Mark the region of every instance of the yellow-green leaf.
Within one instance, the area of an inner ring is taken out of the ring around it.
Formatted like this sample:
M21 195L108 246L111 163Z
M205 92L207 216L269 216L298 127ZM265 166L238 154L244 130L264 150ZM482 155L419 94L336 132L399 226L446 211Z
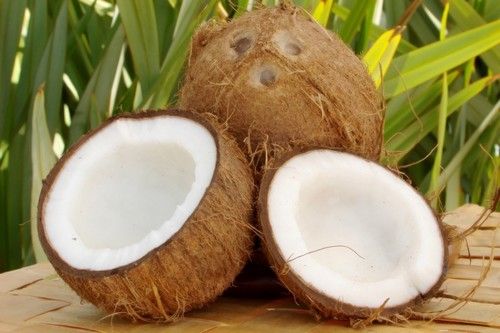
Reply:
M123 65L125 32L122 26L117 26L116 30L101 59L87 85L78 105L75 110L72 119L69 134L69 143L75 142L88 128L92 116L96 119L94 112L99 112L103 115L97 118L104 119L111 115L114 104L117 78L119 78Z
M431 203L434 208L437 208L439 194L441 189L437 187L438 178L441 172L442 161L444 148L447 119L448 95L448 83L447 74L446 71L443 75L442 85L441 100L439 107L439 113L437 131L437 147L433 166L431 172L431 181L429 194L431 192ZM444 40L446 36L447 21L449 9L449 2L446 2L441 20L440 33L440 41Z
M333 1L334 0L321 0L317 5L313 12L313 16L317 22L321 24L322 26L326 26L327 23L332 9Z
M172 43L168 52L163 62L159 73L151 94L144 97L144 101L141 107L148 108L146 107L154 108L163 107L169 103L172 97L181 74L188 51L191 36L196 28L213 10L217 4L217 0L206 0L208 1L190 2L182 2L178 20L176 26Z
M480 16L468 2L464 0L454 0L449 3L450 5L449 11L451 16L460 30L464 31L486 24L486 20ZM481 55L486 64L492 69L494 73L500 73L500 46L496 46L489 51Z
M31 236L35 257L38 263L47 259L42 248L38 237L37 224L37 212L38 200L42 185L43 180L47 175L55 163L57 159L52 148L52 142L47 124L44 97L44 88L40 88L36 95L33 106L31 140L32 177L31 198Z
M401 33L395 30L394 28L383 33L375 42L365 55L363 59L377 87L380 86L381 81L387 71L401 40Z
M401 96L403 100L402 104L397 103L396 99L392 99L387 105L386 110L386 117L384 129L384 136L387 141L394 136L400 131L415 122L419 122L419 117L431 108L441 96L442 88L442 79L431 84L421 85L413 91ZM448 85L451 85L460 73L457 71L453 71L447 74Z
M4 131L8 131L7 125L12 122L7 116L8 110L8 104L11 86L10 83L14 67L15 60L22 29L23 19L25 12L26 0L20 1L0 1L0 35L2 39L0 43L0 130L0 139L4 138Z
M437 186L438 178L441 172L442 159L444 147L446 126L448 102L448 84L447 75L446 72L443 76L442 84L441 99L439 107L438 119L437 134L437 149L431 173L431 178L430 191L432 198L431 203L434 208L437 208L438 199L438 195L440 190Z
M344 21L348 18L350 14L350 10L347 8L342 6L336 3L332 7L332 12L337 16L335 17ZM385 31L385 30L377 25L373 24L370 30L370 37L369 35L370 40L375 40L381 36ZM399 48L399 53L407 53L418 48L413 45L406 40L402 38Z
M117 2L125 31L128 44L130 48L135 69L140 81L143 94L147 93L155 81L160 69L160 58L158 33L153 1L151 0L118 0Z
M500 40L500 19L493 22L457 35L450 37L443 41L436 42L401 56L394 59L384 79L384 93L385 97L391 97L401 93L441 74L459 65L499 44Z
M339 34L344 42L349 44L353 39L359 27L361 22L366 15L366 14L373 6L375 0L365 0L363 1L357 1L354 5L347 18L339 30Z
M386 149L393 154L386 163L394 165L402 158L429 133L438 125L439 106L430 110L421 117L420 118L420 122L415 122L404 129L400 130L397 134L390 138L390 142L386 142ZM481 92L486 87L490 85L495 79L493 76L489 76L471 84L471 85L459 91L449 98L447 102L447 116L449 116L457 110L462 105Z
M446 184L455 171L459 168L460 165L472 148L476 143L483 132L492 124L494 124L498 117L499 116L500 102L497 102L493 108L487 115L468 140L459 151L448 164L439 177L438 180L437 188L441 188L446 185Z

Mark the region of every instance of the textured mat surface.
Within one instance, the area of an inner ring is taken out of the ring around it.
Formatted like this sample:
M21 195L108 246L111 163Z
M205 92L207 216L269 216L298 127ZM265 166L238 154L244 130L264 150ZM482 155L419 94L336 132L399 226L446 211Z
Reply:
M90 304L83 302L55 273L50 264L44 263L5 273L0 276L0 332L129 332L305 332L313 333L328 332L355 332L359 331L347 327L347 323L335 321L317 322L308 311L295 304L292 298L283 297L275 299L250 299L223 297L204 310L188 313L185 318L173 324L164 325L152 324L132 324L120 319L108 317ZM374 324L365 330L372 332L500 332L500 231L500 213L492 213L482 227L469 236L460 249L458 258L450 269L440 297L434 298L419 310L427 316L432 317L434 313L455 305L442 317L431 323L424 321L413 320L404 327L400 327ZM473 224L485 209L474 205L467 205L447 214L443 219L447 223L464 229ZM479 278L483 282L476 288ZM466 296L470 301L464 302Z

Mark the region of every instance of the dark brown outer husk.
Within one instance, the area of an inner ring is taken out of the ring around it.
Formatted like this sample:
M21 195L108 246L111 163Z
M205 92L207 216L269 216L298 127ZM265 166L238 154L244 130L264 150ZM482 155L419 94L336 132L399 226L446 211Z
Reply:
M222 131L215 118L174 110L167 111L150 111L118 116L138 119L166 115L179 116L194 120L209 129L216 140L218 147L218 160L212 181L198 207L180 230L165 243L132 264L108 271L99 272L75 269L61 259L51 246L45 235L43 218L45 202L49 198L51 185L67 159L96 132L110 124L114 120L109 120L99 128L87 134L67 152L54 168L44 183L39 203L38 225L40 238L44 249L57 272L81 297L110 313L114 313L128 317L133 320L158 321L172 321L182 316L184 312L201 307L212 301L229 286L248 260L253 245L253 235L251 223L254 184L248 164L234 140Z
M290 270L285 259L281 255L280 251L275 243L267 213L268 190L277 170L287 161L297 155L316 149L329 149L322 147L296 149L271 162L269 167L264 174L259 192L258 205L259 221L263 236L264 251L273 269L281 281L298 300L311 309L316 316L320 318L350 319L355 318L371 318L371 321L378 320L390 320L399 321L403 318L409 318L412 314L411 309L423 303L437 293L444 280L448 267L448 245L443 225L436 215L436 221L439 225L443 242L444 253L442 274L433 287L425 294L420 295L407 303L396 307L371 308L365 307L358 307L328 297L309 286Z
M336 36L328 32L296 7L282 6L253 11L227 24L208 23L201 27L193 38L187 73L180 96L180 107L203 113L212 113L228 123L229 131L234 134L238 142L254 159L253 163L258 169L266 163L266 157L271 157L295 147L317 145L349 151L372 160L379 159L382 144L383 106L382 99L365 67L352 51ZM262 65L273 65L277 74L276 81L268 86L251 83L253 70ZM295 56L279 48L273 39L277 32L288 32L295 43L302 52ZM231 44L243 36L253 40L250 48L238 56Z

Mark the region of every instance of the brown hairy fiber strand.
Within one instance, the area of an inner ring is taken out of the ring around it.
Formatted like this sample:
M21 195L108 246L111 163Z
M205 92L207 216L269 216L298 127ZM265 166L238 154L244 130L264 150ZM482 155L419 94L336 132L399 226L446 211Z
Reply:
M439 225L444 246L444 257L441 276L432 288L425 294L419 295L405 304L390 308L383 304L378 308L358 307L326 296L307 284L291 270L288 264L294 258L284 258L274 240L268 215L268 193L274 175L283 164L294 156L317 148L306 148L302 147L293 150L278 158L271 160L269 167L265 170L259 192L257 208L258 208L259 223L263 233L263 249L273 269L280 280L301 304L307 306L318 319L327 318L349 320L353 327L363 327L377 321L391 323L401 323L407 321L413 314L413 309L437 294L445 278L448 266L448 241L444 227L436 215L436 221Z
M488 207L483 209L482 213L478 216L474 223L464 230L456 226L450 225L443 223L443 226L446 233L449 245L449 265L453 264L460 256L460 251L463 245L467 246L468 250L467 236L480 229L494 211L497 206L500 199L500 189L497 189L494 194Z
M376 161L380 156L384 113L382 99L362 62L337 36L327 31L298 9L289 5L282 5L277 7L252 11L229 23L210 22L202 26L193 38L187 72L180 95L180 107L203 113L212 113L218 115L222 122L227 122L231 133L235 135L239 145L251 155L253 164L258 170L278 151L282 152L298 146L319 145L351 152Z
M464 239L460 237L460 231L458 227L449 225L443 222L443 229L445 232L446 237L449 245L448 246L449 255L448 256L448 267L451 267L459 257L461 248L464 242Z
M68 152L66 157L60 161L45 183L39 203L39 227L42 243L49 258L58 273L81 297L110 313L128 317L133 320L146 321L172 321L178 319L187 311L201 307L212 301L229 286L248 260L253 244L253 235L251 223L254 187L250 169L247 161L234 140L225 133L212 117L171 110L164 112L151 111L125 115L125 117L153 117L157 115L175 115L195 120L210 130L218 144L218 160L212 181L198 207L179 231L166 242L135 263L109 271L101 272L77 270L62 260L52 248L45 236L43 219L44 205L50 191L50 185L54 180L58 172L64 165L66 159L99 129L88 134ZM108 122L100 128L107 126Z

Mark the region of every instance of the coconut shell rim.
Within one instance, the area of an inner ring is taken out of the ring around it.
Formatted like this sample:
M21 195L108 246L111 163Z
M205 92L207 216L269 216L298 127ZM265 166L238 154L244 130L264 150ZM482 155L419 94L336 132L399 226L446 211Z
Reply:
M192 218L202 204L214 182L215 176L219 171L220 159L220 134L213 125L199 114L175 108L168 109L150 109L137 112L131 112L121 113L111 117L106 120L100 125L81 136L79 140L72 145L56 163L47 176L42 182L43 183L38 202L37 211L37 223L38 235L43 249L52 265L57 267L63 271L75 276L82 277L101 277L124 273L139 265L161 249L169 244ZM60 257L58 253L51 245L45 233L45 219L43 218L48 197L51 191L52 185L68 160L73 156L75 152L91 138L96 134L118 120L123 119L131 119L138 120L157 117L164 117L171 116L189 119L199 124L209 131L214 139L216 147L216 162L212 178L203 195L199 203L182 225L172 236L163 243L158 246L151 249L140 258L128 264L105 270L99 270L79 269L72 266Z
M287 264L275 242L267 212L269 188L276 173L282 165L295 156L316 150L325 150L345 153L359 158L365 161L377 164L401 179L394 171L378 163L347 151L322 146L296 147L270 163L271 167L266 168L260 185L257 202L257 210L258 222L262 232L263 248L272 268L281 282L294 296L317 312L323 317L331 317L335 315L366 318L369 314L379 311L383 315L393 315L418 305L436 294L444 281L448 270L448 246L446 238L446 231L441 220L429 203L414 187L408 184L416 194L424 200L433 214L441 236L443 247L442 273L433 286L425 294L419 294L405 303L391 307L376 308L372 307L361 307L329 297L309 286L296 274L290 268L285 275L281 273L281 269L285 268Z

